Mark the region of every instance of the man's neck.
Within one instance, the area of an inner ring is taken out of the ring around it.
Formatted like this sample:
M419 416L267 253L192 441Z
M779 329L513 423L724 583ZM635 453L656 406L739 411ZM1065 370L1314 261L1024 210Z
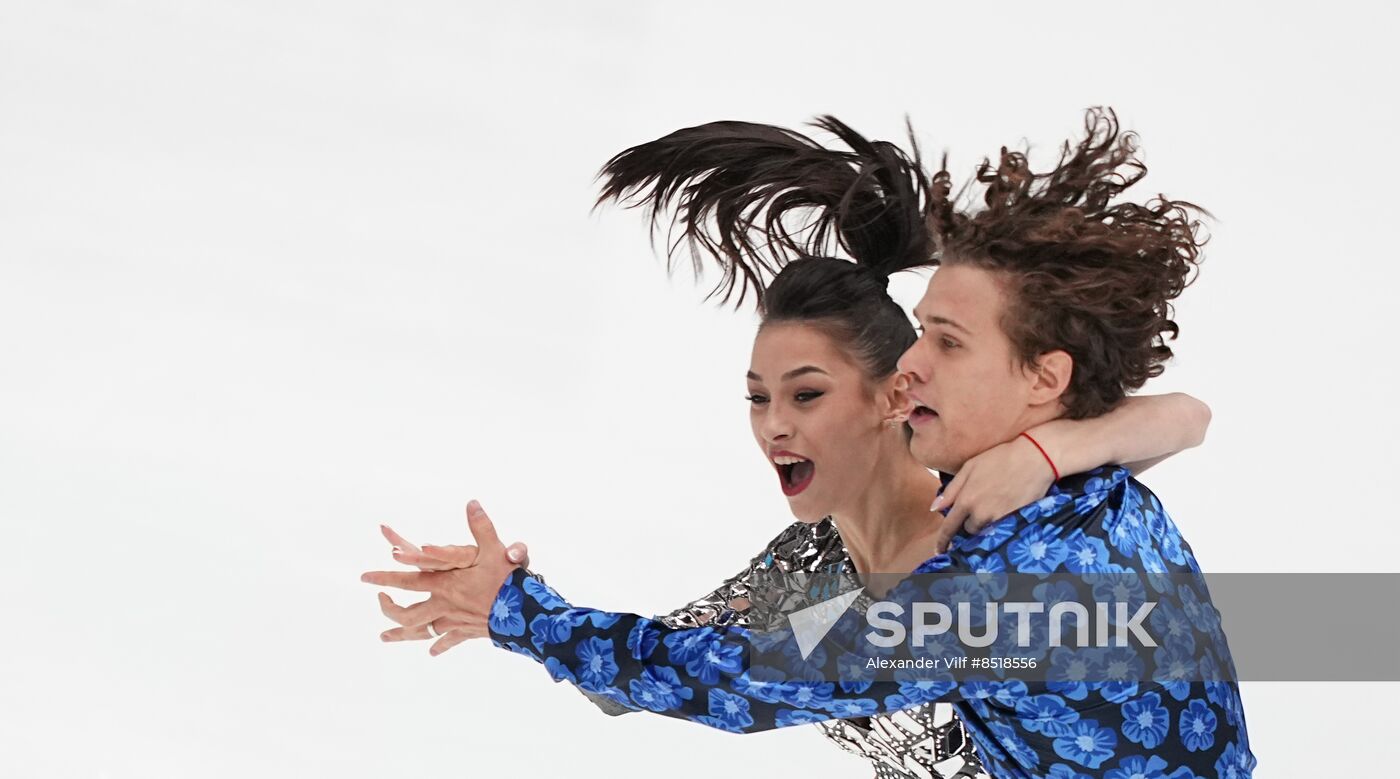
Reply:
M1022 433L1043 424L1066 416L1066 410L1059 400L1032 406L1027 406L1013 419L1007 422L999 435L982 443L982 450L974 454L965 456L961 459L929 464L928 466L946 474L955 475L967 462L998 445L1013 441Z

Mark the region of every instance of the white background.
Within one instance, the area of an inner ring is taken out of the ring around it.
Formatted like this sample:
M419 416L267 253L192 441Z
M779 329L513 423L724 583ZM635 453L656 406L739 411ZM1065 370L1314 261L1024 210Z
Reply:
M1141 135L1151 173L1140 191L1193 200L1217 214L1200 279L1179 303L1179 358L1147 391L1189 390L1215 410L1207 443L1147 474L1210 571L1398 571L1396 519L1387 507L1395 474L1395 137L1393 21L1337 1L1298 14L1287 6L1070 4L616 3L227 3L2 3L0 15L0 580L7 606L0 649L0 773L7 777L319 777L568 775L601 754L618 775L700 777L737 766L815 776L868 776L869 768L804 727L742 738L655 716L606 717L535 665L478 641L431 659L426 644L381 644L385 622L359 572L392 564L376 526L387 521L415 540L463 541L463 503L481 498L506 537L531 543L533 564L576 603L646 613L667 610L711 588L790 521L783 499L748 434L743 383L754 317L707 305L686 273L668 280L635 212L590 211L595 170L614 152L680 127L728 117L790 125L830 111L871 136L899 140L906 111L931 157L947 147L960 177L984 154L1030 139L1037 160L1079 129L1084 107L1108 103ZM1244 684L1249 730L1265 776L1390 772L1394 758L1385 701L1396 685ZM895 287L912 304L923 282L910 276Z

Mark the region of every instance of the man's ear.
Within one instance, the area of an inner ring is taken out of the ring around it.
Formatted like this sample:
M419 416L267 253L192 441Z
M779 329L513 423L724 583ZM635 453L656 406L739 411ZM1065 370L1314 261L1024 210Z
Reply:
M1029 365L1025 368L1031 380L1030 393L1030 401L1034 406L1059 400L1068 390L1073 372L1073 358L1064 350L1053 350L1039 355L1034 365Z

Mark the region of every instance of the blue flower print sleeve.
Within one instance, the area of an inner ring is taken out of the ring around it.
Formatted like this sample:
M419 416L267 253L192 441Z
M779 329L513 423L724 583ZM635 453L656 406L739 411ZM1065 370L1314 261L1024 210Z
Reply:
M938 696L918 695L919 684L891 685L885 700L875 701L869 689L856 693L831 682L790 678L778 669L749 665L752 635L747 628L733 625L674 629L654 618L575 607L532 573L517 568L501 587L489 618L490 637L497 646L531 657L543 664L555 681L567 681L585 691L632 710L644 710L688 720L730 732L752 732L863 714L900 709Z
M573 606L536 576L518 568L500 589L488 622L494 644L534 658L558 681L566 681L629 709L649 711L739 733L892 711L939 700L953 700L988 773L995 777L1192 779L1196 777L1249 778L1255 765L1220 617L1203 586L1172 585L1166 574L1199 572L1194 556L1155 496L1118 466L1060 479L1044 499L998 521L981 535L956 537L948 552L925 561L914 573L1009 574L1046 579L1039 599L1049 604L1062 599L1055 576L1076 574L1125 604L1148 599L1142 578L1113 576L1127 571L1144 575L1158 608L1150 613L1153 630L1166 638L1155 650L1150 673L1144 673L1142 657L1127 649L1054 647L1046 652L1037 676L1006 670L952 681L924 675L867 680L841 675L839 683L792 674L755 660L766 656L759 635L739 626L670 627L650 618ZM931 589L935 602L966 601L967 594L954 592L961 576L947 579L946 601Z

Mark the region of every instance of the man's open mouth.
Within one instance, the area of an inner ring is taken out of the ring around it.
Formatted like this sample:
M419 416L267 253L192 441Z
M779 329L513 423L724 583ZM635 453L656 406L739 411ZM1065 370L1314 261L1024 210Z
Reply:
M787 452L779 452L772 455L772 461L779 474L781 487L785 495L791 497L797 495L808 487L814 476L815 466L812 461L802 456Z
M931 421L939 416L937 412L926 406L920 405L916 405L910 415L909 420L910 424L916 426Z

